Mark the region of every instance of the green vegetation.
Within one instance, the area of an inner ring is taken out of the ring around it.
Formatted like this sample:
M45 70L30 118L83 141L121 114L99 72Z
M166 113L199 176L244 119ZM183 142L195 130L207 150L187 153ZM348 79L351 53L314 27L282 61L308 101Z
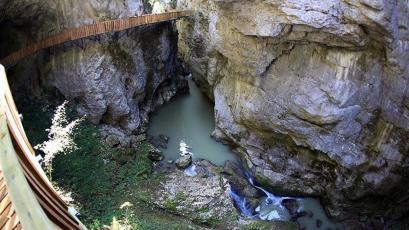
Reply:
M171 0L170 3L171 7L174 9L176 9L177 5L177 0Z
M177 206L182 202L186 200L187 197L186 196L183 192L177 192L175 198L173 199L168 199L163 202L163 203L165 210L172 212L175 212L177 210Z
M247 225L240 227L241 230L279 230L283 229L288 230L294 230L298 229L298 225L292 222L284 222L278 221L274 222L268 221L255 221Z
M160 209L152 204L150 191L154 190L164 178L163 174L153 171L152 163L147 157L149 147L148 143L141 143L137 149L111 149L101 142L101 135L99 129L85 120L79 127L74 139L78 148L69 154L56 156L54 160L53 182L66 191L72 192L72 198L77 209L81 214L80 220L90 229L101 229L105 226L110 226L115 218L121 226L126 225L130 229L200 229L200 227L185 219ZM58 103L51 106L33 100L29 103L19 107L23 108L24 123L30 140L34 140L33 144L41 143L48 138L45 129L50 126L54 109ZM179 202L185 199L185 194L178 194L174 201ZM72 110L69 114L73 118L77 117ZM131 204L124 208L120 208L124 203ZM43 109L39 114L37 108Z

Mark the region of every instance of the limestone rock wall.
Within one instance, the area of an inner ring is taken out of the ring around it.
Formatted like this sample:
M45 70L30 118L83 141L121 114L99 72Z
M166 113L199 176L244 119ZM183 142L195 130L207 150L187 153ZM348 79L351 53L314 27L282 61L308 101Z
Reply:
M164 103L176 94L177 90L186 87L186 83L179 74L180 64L177 59L177 34L173 22L167 22L154 25L135 28L124 31L92 37L56 46L23 60L8 71L15 93L40 96L48 91L55 89L70 101L75 103L80 114L86 115L95 123L106 124L105 133L114 145L129 146L132 137L128 136L145 130L148 119L148 115L156 106ZM59 32L65 29L92 23L99 20L114 19L142 14L143 10L142 0L110 1L66 1L20 0L6 1L2 0L0 4L3 13L0 19L0 29L5 32L0 34L0 56L4 56L29 43Z
M409 76L409 4L404 0L391 1L373 0L305 0L301 1L281 0L178 0L178 7L195 10L195 17L178 22L180 53L192 69L194 78L201 84L202 88L215 102L216 128L214 136L232 142L243 148L243 156L262 182L267 183L277 191L321 196L331 215L339 219L345 219L361 215L368 216L385 215L385 210L397 206L393 202L408 193L405 183L408 168L409 94L407 89Z

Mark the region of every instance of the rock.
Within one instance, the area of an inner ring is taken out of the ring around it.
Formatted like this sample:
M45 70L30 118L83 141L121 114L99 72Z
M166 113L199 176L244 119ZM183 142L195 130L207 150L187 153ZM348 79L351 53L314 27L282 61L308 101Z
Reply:
M116 33L110 33L70 42L53 47L53 53L43 50L23 60L16 65L15 78L16 94L29 95L45 95L50 92L57 92L72 102L80 115L84 115L95 124L106 124L123 129L128 137L143 130L148 122L148 114L174 96L180 88L186 87L185 80L179 76L178 70L177 45L178 35L172 22L164 22L146 27L138 27ZM103 20L123 18L142 14L144 10L144 2L140 0L107 2L108 1L70 2L57 2L50 0L39 1L33 0L19 0L1 7L0 29L6 30L16 35L13 39L3 34L0 35L0 40L5 44L11 44L2 50L2 56L16 51L16 47L22 47L53 34L57 34L65 30ZM27 9L23 15L21 9Z
M141 134L139 135L138 135L134 136L136 135L131 136L130 141L131 147L135 147L134 148L138 147L140 143L146 140L147 140L146 134Z
M318 219L316 221L316 227L319 228L322 226L322 221Z
M239 229L258 230L271 230L275 229L292 230L301 230L297 225L296 223L287 221L268 221L258 220L246 218L243 218L239 219L239 225L243 227Z
M152 200L158 205L179 215L189 218L213 228L217 229L216 222L223 229L237 229L237 221L238 215L229 196L229 185L226 180L219 172L219 168L210 166L206 169L215 176L211 177L207 177L193 176L195 177L186 176L184 172L180 170L169 171L159 186L154 188L152 192L153 196Z
M148 158L153 161L162 161L164 158L162 154L161 155L161 151L154 147L150 147L152 148L150 149L148 154Z
M113 135L109 135L106 139L106 141L107 145L111 147L115 147L119 145L120 143L120 141L118 137Z
M308 213L305 211L299 211L301 212L296 212L292 214L290 215L292 215L291 218L292 221L297 221L297 219L305 216L308 216Z
M235 163L230 161L227 162L226 162L223 168L223 172L226 174L225 176L229 182L230 185L235 192L239 195L243 197L250 198L258 198L264 195L266 195L260 191L252 186L248 181L246 177L245 173L242 168L238 167L240 166Z
M169 139L165 136L163 135L159 135L159 137L151 137L150 139L150 143L155 146L155 147L160 148L166 149L167 148L167 144Z
M178 7L195 10L192 20L179 21L179 51L195 79L215 103L216 128L213 133L218 139L225 140L244 149L243 159L262 181L285 192L322 197L331 216L341 219L357 216L384 213L392 207L383 205L384 196L393 199L394 194L404 195L399 190L405 190L402 179L409 173L409 168L400 171L400 166L409 160L407 141L409 137L409 94L405 87L409 84L409 7L406 1L381 1L349 0L316 2L311 0L293 1L262 1L178 0Z
M292 215L296 214L299 208L299 207L298 203L296 199L283 199L282 202L282 204L290 213Z
M165 135L159 135L159 137L162 142L167 144L169 141L169 137Z
M185 169L189 167L192 163L192 156L190 155L184 155L186 156L182 156L175 161L176 166L180 169Z

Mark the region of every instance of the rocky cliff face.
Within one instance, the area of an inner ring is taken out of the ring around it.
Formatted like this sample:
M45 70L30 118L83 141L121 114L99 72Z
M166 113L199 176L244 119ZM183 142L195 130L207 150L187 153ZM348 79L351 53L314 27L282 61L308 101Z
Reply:
M365 216L385 216L386 210L399 209L398 204L393 203L409 193L404 181L408 174L409 94L407 88L409 76L409 6L407 1L355 0L294 1L258 0L254 1L238 0L178 0L178 7L195 10L195 17L177 23L180 33L179 46L184 59L190 65L196 79L208 95L215 100L216 128L214 135L242 147L248 164L256 173L260 181L268 182L276 191L321 196L331 215L341 220L355 217L359 214Z
M112 145L129 146L131 141L129 134L137 133L144 130L148 119L147 115L157 106L169 100L177 91L187 85L177 73L180 65L177 59L177 35L173 23L162 23L160 24L136 28L116 33L107 34L60 45L41 52L34 56L21 61L18 65L10 69L9 74L15 89L15 93L22 92L27 95L30 90L33 94L41 95L44 91L55 88L65 97L76 104L80 114L86 114L95 123L109 124L105 128L106 134ZM3 16L0 20L0 29L5 32L0 35L1 45L0 56L4 56L9 53L32 42L67 29L105 19L114 19L137 15L143 13L143 4L141 0L112 1L60 1L14 0L12 1L0 1Z

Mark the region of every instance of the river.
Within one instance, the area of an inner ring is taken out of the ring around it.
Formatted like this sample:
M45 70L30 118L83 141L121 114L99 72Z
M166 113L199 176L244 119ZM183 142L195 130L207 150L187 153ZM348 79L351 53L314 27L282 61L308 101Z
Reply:
M169 141L166 149L161 149L166 161L175 160L180 156L179 148L182 141L186 143L190 148L193 155L193 160L198 159L205 159L218 166L223 166L227 160L240 162L236 155L230 150L228 146L214 140L210 135L215 126L213 104L200 90L192 80L189 80L189 94L180 95L151 115L150 126L148 131L148 135L156 137L160 135L165 135L169 137ZM234 192L231 193L232 200L246 218L251 218L275 221L278 220L288 221L291 217L287 209L285 209L281 203L283 199L295 199L299 207L299 211L309 214L297 219L300 227L307 230L320 229L341 229L340 225L334 223L329 220L325 212L318 199L310 198L279 197L263 188L258 186L253 182L251 177L248 177L249 183L254 187L264 192L265 197L260 198L259 206L254 210L248 210L245 197L240 197ZM186 176L195 176L193 164L186 172Z

